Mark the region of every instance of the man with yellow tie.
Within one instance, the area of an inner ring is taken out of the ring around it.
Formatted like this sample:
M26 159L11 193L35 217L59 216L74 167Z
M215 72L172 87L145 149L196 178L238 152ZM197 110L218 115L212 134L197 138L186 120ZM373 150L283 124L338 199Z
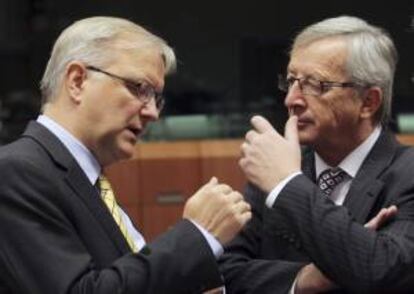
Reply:
M126 213L118 206L110 185L101 174L103 168L115 162L132 157L137 139L148 123L157 119L163 106L162 90L164 86L164 76L175 69L175 56L173 51L163 40L130 21L108 17L93 17L76 22L65 30L56 41L41 83L43 100L42 113L35 122L30 122L22 138L0 150L0 224L0 293L60 294L91 293L107 294L120 293L199 293L220 287L223 283L215 260L224 251L222 246L231 240L251 217L250 207L239 193L214 178L195 193L186 203L182 221L150 244L146 244L144 238L134 227Z

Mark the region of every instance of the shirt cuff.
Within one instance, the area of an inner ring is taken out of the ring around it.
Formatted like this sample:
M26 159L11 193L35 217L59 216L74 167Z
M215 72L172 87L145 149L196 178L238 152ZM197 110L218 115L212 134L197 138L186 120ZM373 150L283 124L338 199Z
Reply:
M272 208L277 198L281 191L287 184L290 181L295 177L298 175L302 174L301 170L290 175L280 182L269 194L266 199L266 205L268 208Z
M297 277L296 277L291 287L289 292L287 293L290 294L295 294L295 289L297 282Z
M210 247L215 257L218 258L222 255L224 251L223 247L217 239L205 229L194 221L192 220L190 220L199 230L202 234L206 240Z

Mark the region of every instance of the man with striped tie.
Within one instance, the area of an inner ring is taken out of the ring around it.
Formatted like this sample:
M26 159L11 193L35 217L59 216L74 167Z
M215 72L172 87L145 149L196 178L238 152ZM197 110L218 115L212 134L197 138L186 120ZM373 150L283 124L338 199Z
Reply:
M287 74L279 77L279 88L286 92L285 103L290 115L283 137L264 118L256 115L251 121L253 128L245 136L240 164L251 184L245 194L252 207L253 217L241 234L229 245L222 259L222 267L228 293L317 293L331 291L346 293L413 292L414 282L414 148L400 145L387 127L390 114L393 81L397 58L397 53L393 42L386 32L356 17L342 16L324 20L305 28L295 39L291 50ZM299 143L309 147L302 156Z

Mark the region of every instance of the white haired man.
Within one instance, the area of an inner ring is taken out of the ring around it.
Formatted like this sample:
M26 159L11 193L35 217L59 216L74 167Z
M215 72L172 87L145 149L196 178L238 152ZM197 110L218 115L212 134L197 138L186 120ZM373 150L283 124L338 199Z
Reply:
M253 217L243 232L228 247L221 263L228 293L317 293L325 291L375 293L383 291L394 293L412 291L414 284L414 179L414 148L400 145L386 127L390 114L393 81L397 58L397 52L391 39L384 31L356 17L342 16L321 21L304 29L294 40L286 75L280 78L279 87L286 92L285 103L290 115L283 138L261 115L252 118L253 129L247 133L241 148L243 154L239 163L252 184L246 192L246 197L252 206ZM302 157L299 143L309 147Z
M75 22L61 34L55 44L41 84L43 99L42 113L35 122L31 122L22 137L0 151L0 171L2 179L0 186L0 233L1 237L0 264L2 275L0 279L0 293L63 294L74 293L198 293L219 287L223 284L216 260L222 252L222 246L235 236L251 216L250 208L241 195L224 184L219 184L215 178L198 190L186 203L182 221L148 245L123 210L117 205L110 187L101 173L104 167L132 156L137 139L149 123L157 119L163 106L162 90L164 86L164 76L175 68L175 57L171 48L161 39L135 24L124 19L108 17L92 17Z

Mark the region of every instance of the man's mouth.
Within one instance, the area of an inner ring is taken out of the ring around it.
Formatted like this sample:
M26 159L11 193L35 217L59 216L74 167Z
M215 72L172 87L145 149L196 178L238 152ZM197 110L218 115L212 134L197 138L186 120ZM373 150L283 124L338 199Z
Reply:
M299 118L297 123L298 127L302 127L307 125L312 124L312 120L311 119L303 118Z
M138 138L141 135L142 131L141 129L137 127L130 126L126 129L129 130L134 136L134 137Z

